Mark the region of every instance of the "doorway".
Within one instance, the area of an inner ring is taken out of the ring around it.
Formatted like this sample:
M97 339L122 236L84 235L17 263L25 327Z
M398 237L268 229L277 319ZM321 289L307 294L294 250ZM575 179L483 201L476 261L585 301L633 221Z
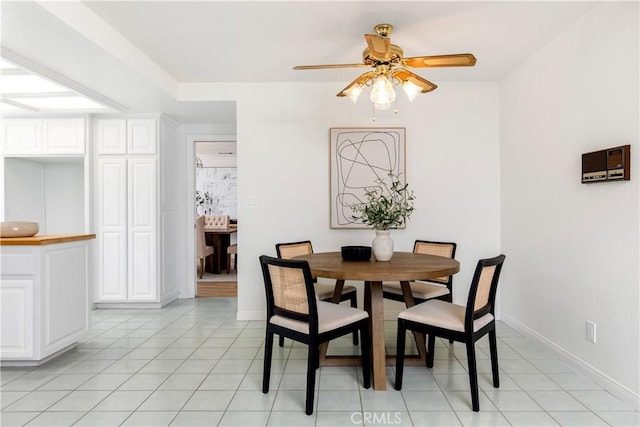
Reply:
M227 217L229 225L226 232L215 230L205 231L205 240L207 246L215 247L214 254L206 258L204 271L200 272L198 267L195 272L197 277L195 291L195 297L237 297L237 253L227 255L227 248L233 245L237 248L237 234L238 230L237 213L237 180L236 145L235 141L203 140L196 140L194 146L194 163L195 167L194 180L194 209L196 216L204 215L207 217L221 215Z

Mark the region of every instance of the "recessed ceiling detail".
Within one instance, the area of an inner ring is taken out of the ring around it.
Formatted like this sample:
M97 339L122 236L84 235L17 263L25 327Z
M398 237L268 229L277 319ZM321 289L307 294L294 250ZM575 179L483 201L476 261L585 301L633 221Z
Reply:
M118 112L119 110L91 98L85 95L37 74L25 67L16 64L4 58L0 58L0 111L5 112L37 112L60 113L68 112L97 113Z

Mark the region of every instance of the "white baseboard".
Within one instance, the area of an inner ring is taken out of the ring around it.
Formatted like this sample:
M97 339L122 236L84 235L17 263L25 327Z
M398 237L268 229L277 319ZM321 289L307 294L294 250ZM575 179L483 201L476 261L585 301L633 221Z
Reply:
M524 335L531 337L552 350L573 366L577 368L580 372L586 375L596 383L622 400L630 404L636 411L640 409L640 394L636 393L607 375L543 336L517 320L508 315L503 313L501 317L503 322Z
M154 309L161 308L170 303L178 299L178 291L167 294L161 301L116 301L112 302L106 301L93 302L93 308L98 309Z
M165 297L161 299L160 303L162 307L178 299L179 298L179 294L177 290L177 289L166 295L165 296Z
M40 360L29 360L17 359L19 360L4 359L0 360L0 367L30 367L39 366L44 364L68 351L72 350L76 348L78 343L75 342L55 352Z

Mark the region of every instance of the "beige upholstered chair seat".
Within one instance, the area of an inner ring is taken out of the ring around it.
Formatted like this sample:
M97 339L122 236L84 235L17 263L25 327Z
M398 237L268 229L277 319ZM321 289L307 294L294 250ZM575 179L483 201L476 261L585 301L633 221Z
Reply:
M410 287L414 298L425 300L436 298L449 294L450 292L447 286L420 281L410 282ZM399 295L403 295L400 283L398 282L385 282L383 285L383 291Z
M464 323L466 307L439 300L430 300L412 307L401 312L398 317L407 320L431 325L432 326L455 331L464 332ZM492 321L494 317L490 312L474 321L474 331L477 331Z
M420 303L432 299L439 299L452 302L452 295L453 277L450 275L445 277L430 278L420 281L410 282L411 293L415 303ZM415 240L413 253L419 254L432 255L454 259L457 246L455 242L442 242L422 240ZM402 302L409 305L405 299L399 282L383 282L383 297L389 299Z
M358 309L322 301L317 301L318 317L318 333L324 333L348 325L368 317L367 312ZM275 315L270 319L270 323L277 325L306 334L309 333L309 323L290 319L279 315Z
M326 283L315 283L314 288L316 292L317 298L320 300L326 300L332 298L334 293L335 285ZM344 285L342 293L343 295L352 292L356 292L356 288L351 285Z

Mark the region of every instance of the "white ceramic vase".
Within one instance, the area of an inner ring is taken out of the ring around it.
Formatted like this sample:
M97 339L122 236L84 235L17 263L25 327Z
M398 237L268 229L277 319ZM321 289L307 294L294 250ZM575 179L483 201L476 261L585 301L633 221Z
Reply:
M390 230L375 230L376 236L372 242L372 246L373 254L377 262L378 261L388 261L392 258L394 247L394 243L390 236Z

